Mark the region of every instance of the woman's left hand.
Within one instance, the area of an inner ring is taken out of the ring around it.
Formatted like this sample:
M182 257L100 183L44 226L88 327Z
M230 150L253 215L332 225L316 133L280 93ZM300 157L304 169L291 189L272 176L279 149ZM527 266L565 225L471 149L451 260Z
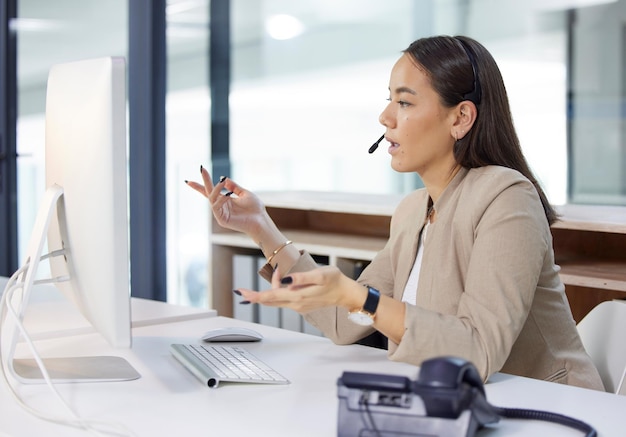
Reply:
M272 275L272 289L259 292L247 289L237 289L245 301L269 306L289 308L301 314L325 307L336 306L351 308L358 307L365 300L366 288L344 275L336 266L325 266L310 271L294 273L281 279L277 268Z

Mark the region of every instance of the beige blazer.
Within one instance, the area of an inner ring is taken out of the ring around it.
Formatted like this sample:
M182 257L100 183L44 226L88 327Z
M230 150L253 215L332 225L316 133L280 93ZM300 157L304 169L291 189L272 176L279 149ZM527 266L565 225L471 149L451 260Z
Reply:
M518 172L504 167L489 166L470 170L464 168L457 174L435 204L436 221L429 226L417 291L416 305L406 304L405 332L399 344L389 342L389 359L420 365L423 360L438 356L453 355L467 359L475 365L485 380L496 371L602 390L603 386L598 373L582 346L554 260L551 232L535 187ZM389 241L357 280L367 284L400 301L416 256L418 240L425 221L429 196L423 188L404 197L392 216ZM350 344L372 332L372 328L364 328L348 321L346 309L331 307L308 313L305 318L337 344ZM317 267L312 258L304 252L292 271L304 271Z

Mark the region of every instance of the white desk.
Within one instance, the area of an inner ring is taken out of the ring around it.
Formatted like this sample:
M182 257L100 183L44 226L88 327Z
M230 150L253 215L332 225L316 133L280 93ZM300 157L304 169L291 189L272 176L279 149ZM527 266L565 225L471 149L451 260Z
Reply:
M94 332L93 327L80 313L76 307L55 287L51 285L36 285L32 291L23 322L31 338L35 340L69 335L84 334ZM173 322L198 318L214 317L218 313L212 309L205 309L169 304L163 302L133 297L131 301L131 312L132 326L136 327ZM0 296L9 278L0 277Z
M42 356L58 353L91 355L113 353L127 358L143 376L130 382L56 385L60 391L82 417L123 423L138 436L152 437L178 435L187 437L202 436L309 436L314 437L335 436L338 406L336 382L344 370L398 374L415 378L417 367L389 361L384 351L362 346L337 346L324 338L218 317L133 328L134 342L132 350L114 351L96 334L77 335L37 341ZM171 342L193 342L209 328L234 324L253 327L265 335L263 342L243 345L292 381L288 386L223 384L218 389L209 389L183 368L171 355L168 348ZM624 436L623 414L626 410L626 397L565 386L529 379L498 374L486 386L488 400L496 406L540 409L564 414L587 422L596 428L601 437ZM0 431L13 437L55 435L82 436L86 433L48 423L32 417L12 402L4 386L0 386ZM559 425L542 422L504 419L496 430L481 430L479 437L510 436L581 436L580 432ZM19 390L25 400L33 407L60 414L64 412L45 386L21 386Z

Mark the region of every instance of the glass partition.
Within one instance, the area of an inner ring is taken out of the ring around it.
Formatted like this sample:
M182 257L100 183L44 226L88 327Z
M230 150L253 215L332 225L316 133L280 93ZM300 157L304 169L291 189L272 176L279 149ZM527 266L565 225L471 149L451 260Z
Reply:
M572 13L571 100L571 145L570 164L571 170L570 203L626 205L626 0L577 9Z
M127 0L109 0L105 2L97 0L56 0L52 2L44 0L18 0L17 18L11 25L17 36L18 87L17 158L18 215L19 231L18 241L19 259L23 258L41 198L45 189L45 158L44 154L45 134L44 114L46 98L46 84L50 67L54 64L104 56L127 56Z
M184 180L200 180L199 165L210 166L210 123L209 60L209 0L169 1L166 9L167 43L167 64L166 137L167 245L168 302L201 307L207 307L207 267L210 242L208 225L209 215L208 203L197 193L185 185Z
M370 156L366 150L384 131L377 118L386 104L389 73L400 52L418 37L439 34L466 34L479 40L491 51L501 68L510 98L515 122L527 157L553 203L561 204L566 202L566 11L562 8L549 8L544 2L492 1L467 2L463 1L317 1L303 2L234 0L235 42L233 49L233 90L231 98L231 157L233 164L233 177L246 186L256 190L307 190L379 193L404 193L422 185L416 175L392 172L384 146ZM285 33L295 23L296 32Z

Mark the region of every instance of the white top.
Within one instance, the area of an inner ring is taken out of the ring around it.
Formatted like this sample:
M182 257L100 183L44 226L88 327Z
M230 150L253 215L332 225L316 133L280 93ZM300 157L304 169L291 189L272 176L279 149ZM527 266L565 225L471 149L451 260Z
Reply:
M428 227L431 221L427 221L422 231L418 244L418 248L416 258L404 290L402 300L404 302L414 305L416 304L416 296L423 255L424 247L424 242L426 238Z

